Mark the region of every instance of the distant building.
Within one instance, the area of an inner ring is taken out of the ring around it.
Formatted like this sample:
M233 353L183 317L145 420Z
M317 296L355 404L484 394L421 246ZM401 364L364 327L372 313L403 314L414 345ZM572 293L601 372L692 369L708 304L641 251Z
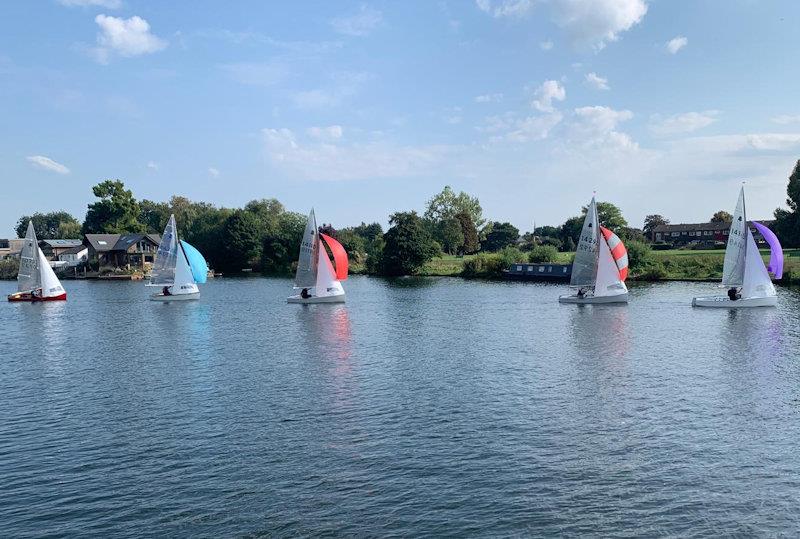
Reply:
M711 246L719 243L726 244L727 242L730 223L726 222L706 222L708 223L659 225L652 231L651 241L669 243L675 246L683 246L691 244L700 244ZM758 243L763 243L763 238L752 225L751 227L754 237ZM763 220L759 222L769 227L773 224L775 220Z
M88 261L88 247L80 243L79 245L66 250L62 252L58 255L58 260L64 263L68 267L75 267Z
M89 260L97 260L100 266L123 267L144 267L145 264L154 262L161 239L159 234L147 234L136 233L132 234L87 234L84 239L83 244L87 247Z
M59 260L59 255L63 252L83 244L81 239L45 239L38 242L40 248L45 256L49 260Z
M12 256L19 256L20 253L24 244L24 238L12 238L10 239L0 239L0 259L6 258Z

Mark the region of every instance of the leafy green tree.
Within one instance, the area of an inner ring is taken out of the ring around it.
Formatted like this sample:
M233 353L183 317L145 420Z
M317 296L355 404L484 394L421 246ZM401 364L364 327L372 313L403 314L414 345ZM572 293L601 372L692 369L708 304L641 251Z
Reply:
M538 245L531 250L528 257L529 262L534 263L555 263L558 259L558 252L557 248L551 245Z
M277 217L276 226L272 227L265 232L263 239L263 245L261 261L263 271L267 273L290 273L293 265L298 257L299 247L302 240L305 228L307 217L298 213L282 211Z
M596 204L599 224L613 231L617 231L628 225L619 208L612 203L606 202L597 202ZM585 216L588 211L588 206L582 208L582 215Z
M491 230L487 235L486 240L481 245L482 250L491 252L498 251L507 246L515 244L519 237L519 229L507 222L493 222Z
M244 210L237 210L225 221L223 236L226 249L226 255L222 261L222 268L227 271L239 271L243 269L253 269L260 261L263 248L261 238L258 227L260 222L254 213Z
M139 203L140 209L139 221L143 224L147 233L161 234L165 227L171 213L171 209L168 203L160 202L156 202L144 199Z
M130 190L125 189L123 182L116 180L107 180L93 187L93 193L100 200L89 205L83 228L84 233L117 233L142 232L146 231L146 226L139 222L141 208Z
M652 214L646 216L644 221L643 232L647 237L652 239L655 228L659 226L667 225L671 222L666 218L661 215L657 214Z
M574 251L576 245L579 239L585 217L585 214L581 216L574 216L567 219L560 227L560 237L565 251Z
M455 219L459 222L463 238L463 242L459 251L459 254L472 254L476 252L480 249L480 243L476 226L470 214L466 212L460 212L455 215Z
M718 223L728 223L732 222L732 215L725 210L722 210L715 212L711 219L711 222Z
M74 239L80 237L80 224L73 216L66 212L62 211L56 211L56 212L42 213L37 212L30 216L21 216L15 228L18 237L23 238L27 232L28 222L32 221L38 239Z
M535 235L543 238L548 237L554 238L558 238L560 232L558 227L546 225L544 226L539 226L534 229L534 233Z
M428 201L424 217L429 220L435 223L444 220L455 218L456 214L463 212L468 213L476 227L482 226L485 222L482 216L482 209L477 197L472 197L462 191L456 194L450 186L446 186L441 192L435 195Z
M384 243L381 260L381 272L386 275L407 275L416 273L429 261L436 255L438 249L435 241L431 236L425 224L415 211L410 212L398 212L391 215L389 221L391 226L384 236Z
M788 210L780 208L776 209L774 213L776 220L774 227L776 232L781 242L784 247L800 247L800 160L798 160L789 178L787 189L787 197L786 202Z
M443 250L448 254L454 254L460 251L464 244L464 235L462 231L461 223L458 219L450 218L438 222L437 229L437 239L441 245Z
M224 268L228 251L225 238L225 225L229 218L233 215L234 211L226 208L217 208L211 204L197 203L198 212L183 238L202 252L212 268Z

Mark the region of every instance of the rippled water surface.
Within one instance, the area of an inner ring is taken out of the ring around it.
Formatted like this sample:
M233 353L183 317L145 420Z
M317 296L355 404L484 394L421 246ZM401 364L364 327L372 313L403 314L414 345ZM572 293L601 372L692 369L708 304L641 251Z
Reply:
M667 284L633 287L630 306L559 306L560 286L437 279L381 280L355 276L346 283L347 305L287 306L288 279L218 279L205 285L199 302L162 304L146 301L148 291L139 283L65 282L71 298L65 304L0 304L0 536L86 535L109 536L441 535L614 534L792 534L800 528L800 293L781 288L779 308L734 311L691 309L690 298L714 290L707 284ZM14 282L0 282L2 295L14 290Z

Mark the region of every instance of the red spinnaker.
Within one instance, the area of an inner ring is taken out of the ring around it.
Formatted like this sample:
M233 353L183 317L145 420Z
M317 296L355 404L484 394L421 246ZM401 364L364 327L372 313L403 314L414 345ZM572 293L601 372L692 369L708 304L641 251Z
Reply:
M348 275L348 257L346 252L342 245L335 239L321 232L320 235L328 245L333 255L336 273L336 278L341 281L346 280Z

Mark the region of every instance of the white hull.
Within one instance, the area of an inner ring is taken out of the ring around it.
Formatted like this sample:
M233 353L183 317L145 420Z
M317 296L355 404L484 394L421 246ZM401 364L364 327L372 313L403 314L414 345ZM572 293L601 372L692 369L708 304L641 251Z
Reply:
M726 296L709 296L707 297L696 297L692 299L692 307L725 308L739 308L762 307L773 307L777 305L777 296L742 298L735 301Z
M559 302L567 304L599 304L622 303L628 303L628 293L621 294L604 296L596 296L588 295L580 298L576 295L559 296Z
M345 293L336 295L331 295L318 297L314 296L307 298L302 298L299 294L288 297L287 302L291 304L311 304L334 303L345 303Z
M196 293L182 294L165 295L161 293L152 295L150 296L150 300L155 301L169 302L174 301L180 301L197 300L200 296L200 292L194 292Z

